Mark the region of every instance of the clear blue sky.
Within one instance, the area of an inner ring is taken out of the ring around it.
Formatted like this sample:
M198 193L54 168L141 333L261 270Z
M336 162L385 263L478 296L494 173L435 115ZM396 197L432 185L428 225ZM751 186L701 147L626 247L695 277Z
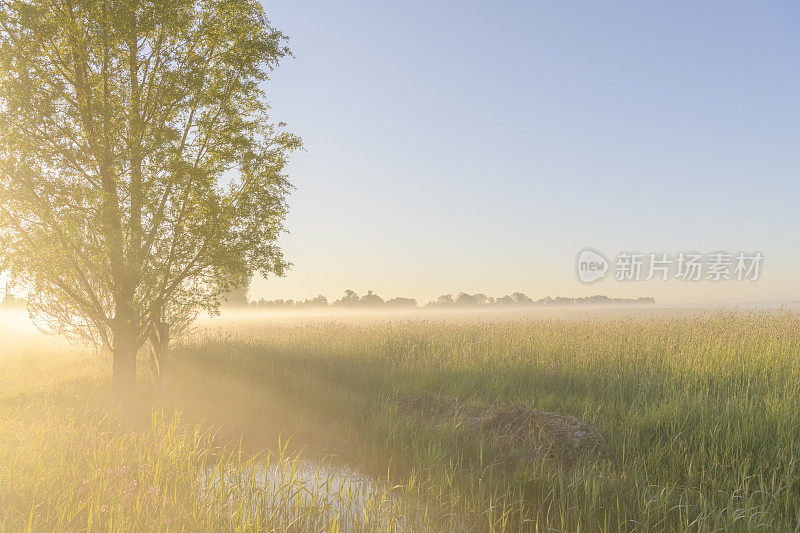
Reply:
M606 294L614 296L652 295L669 302L787 300L800 299L800 33L800 2L400 2L264 0L271 22L290 36L295 57L283 63L267 86L273 115L303 137L307 150L295 156L290 172L296 186L282 246L295 268L283 279L253 281L252 298L338 297L345 289L426 300L447 292L482 292L497 296L517 290L536 296ZM754 283L620 283L608 279L589 287L579 284L573 268L577 252L588 245L612 256L622 250L662 252L729 250L761 251L765 256L762 279Z

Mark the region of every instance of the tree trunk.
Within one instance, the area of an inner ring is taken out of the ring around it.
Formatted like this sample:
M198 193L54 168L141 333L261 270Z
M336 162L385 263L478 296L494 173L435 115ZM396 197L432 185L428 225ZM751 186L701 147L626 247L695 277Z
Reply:
M116 333L114 346L112 352L113 359L112 364L112 388L115 401L122 406L129 406L135 403L136 393L137 371L136 367L137 345L134 332L125 331L130 328L126 328Z
M163 322L157 321L154 326L150 338L151 362L151 374L154 384L156 393L161 400L163 400L164 392L164 384L168 364L169 344L169 324Z

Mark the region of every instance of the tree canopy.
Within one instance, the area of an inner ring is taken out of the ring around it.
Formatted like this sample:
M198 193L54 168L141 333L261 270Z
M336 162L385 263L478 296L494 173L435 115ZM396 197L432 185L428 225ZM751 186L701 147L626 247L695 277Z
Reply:
M158 322L169 322L173 330L185 327L200 309L217 310L221 294L246 281L255 272L280 275L288 265L276 244L287 210L286 197L292 187L284 171L289 153L301 147L300 139L269 119L264 83L270 73L289 52L286 37L271 25L257 0L9 0L0 6L0 266L28 288L29 307L38 324L47 330L91 340L114 351L115 378L124 365L128 381L136 352Z

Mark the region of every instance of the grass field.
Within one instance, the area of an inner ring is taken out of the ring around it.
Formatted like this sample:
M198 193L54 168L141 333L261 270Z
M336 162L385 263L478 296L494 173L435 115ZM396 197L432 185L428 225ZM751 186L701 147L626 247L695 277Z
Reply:
M684 530L797 530L800 515L800 315L787 311L752 312L624 313L569 316L339 319L321 318L208 320L174 345L166 397L160 404L144 393L140 412L116 414L109 409L109 361L101 354L23 333L18 326L5 328L0 365L0 531L103 530L341 530ZM477 410L526 406L576 417L600 430L602 445L599 452L568 460L557 452L527 456L500 435L473 432L456 417L428 416L402 407L408 398L446 398ZM317 465L318 481L308 484L308 464ZM342 482L337 465L359 473ZM143 368L141 389L148 389Z

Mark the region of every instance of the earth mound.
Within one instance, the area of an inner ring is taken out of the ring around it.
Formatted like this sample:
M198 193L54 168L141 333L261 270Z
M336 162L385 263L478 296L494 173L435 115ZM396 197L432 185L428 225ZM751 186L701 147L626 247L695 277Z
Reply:
M596 428L572 416L550 412L523 405L493 405L483 406L460 401L455 398L430 394L402 396L396 402L399 411L417 415L429 421L455 425L469 436L495 439L498 444L512 456L518 456L527 460L535 460L543 457L556 458L570 463L582 458L597 456L602 448L602 436Z

